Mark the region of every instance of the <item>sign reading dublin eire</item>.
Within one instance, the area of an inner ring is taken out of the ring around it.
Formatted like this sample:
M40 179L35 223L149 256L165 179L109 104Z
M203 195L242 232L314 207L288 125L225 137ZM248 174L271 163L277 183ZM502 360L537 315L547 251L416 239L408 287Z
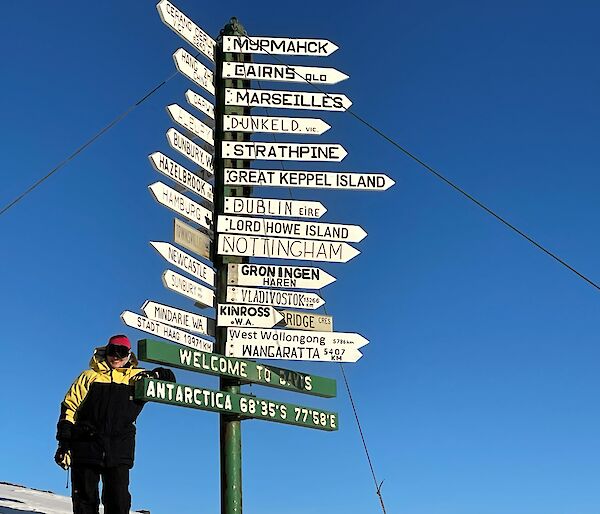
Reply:
M321 202L313 201L272 199L252 197L224 197L224 214L245 214L261 216L297 217L312 218L319 218L323 216L327 210Z

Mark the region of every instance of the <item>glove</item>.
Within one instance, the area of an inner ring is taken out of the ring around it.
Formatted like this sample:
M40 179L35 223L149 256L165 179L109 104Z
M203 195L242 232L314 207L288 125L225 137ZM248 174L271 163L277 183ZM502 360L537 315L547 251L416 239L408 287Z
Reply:
M160 367L153 369L152 372L157 379L170 382L176 382L176 378L175 375L171 369Z
M57 465L59 465L62 469L66 470L70 468L71 464L71 455L70 451L64 447L59 446L55 454L54 459Z

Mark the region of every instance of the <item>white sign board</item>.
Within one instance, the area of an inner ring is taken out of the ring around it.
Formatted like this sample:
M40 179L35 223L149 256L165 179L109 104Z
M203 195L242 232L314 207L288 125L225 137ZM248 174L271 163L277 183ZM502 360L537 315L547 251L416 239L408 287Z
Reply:
M348 76L334 68L313 67L292 65L274 64L244 63L236 62L223 62L222 78L231 78L253 80L265 80L283 82L309 83L320 84L336 84L348 78Z
M235 216L226 216L222 215L218 217L217 228L218 233L232 233L276 237L295 237L303 239L316 239L334 241L359 242L368 235L360 226L314 222L295 221L266 218L255 218Z
M196 59L184 49L180 48L172 55L176 66L179 71L190 80L210 93L215 95L214 76L213 72Z
M208 229L211 229L212 219L212 212L201 205L189 199L189 198L161 182L156 182L147 187L159 203L171 209L182 216Z
M304 309L314 310L325 304L325 301L315 293L296 291L290 291L271 289L232 286L227 286L226 301L232 303L237 303L253 305L268 305L280 307L290 307Z
M223 52L283 55L314 56L327 56L336 51L339 47L330 41L323 39L290 38L284 37L239 36L238 36L223 36Z
M328 211L322 203L315 201L291 200L271 199L252 197L224 197L224 214L245 214L259 216L301 217L308 218L320 218Z
M293 171L225 168L224 173L224 185L295 187L321 189L338 189L372 191L383 191L388 189L396 183L385 174L377 173L336 172L318 171Z
M171 104L166 108L172 120L178 123L203 140L212 146L214 146L214 134L212 129L190 113L177 104Z
M185 94L185 97L189 104L193 106L205 114L212 119L214 119L214 106L211 102L199 95L193 91L188 89Z
M259 142L242 142L222 141L222 157L234 159L267 160L287 161L285 160L304 161L333 162L340 162L347 156L347 152L342 145L336 144L314 144L292 143L283 142L279 143Z
M217 304L217 326L225 326L230 327L234 326L241 327L271 328L284 318L277 310L269 306Z
M215 61L215 52L216 42L197 25L170 2L166 0L162 0L156 5L161 20L170 28L191 45L202 53L213 62Z
M260 107L309 110L345 111L351 107L352 103L344 94L328 93L320 93L293 91L225 88L225 105L232 106Z
M248 263L236 264L228 264L227 281L229 285L268 287L290 288L295 289L320 289L330 284L337 279L320 268L314 267L292 266L272 265Z
M218 254L223 255L228 255L282 259L303 260L331 262L346 262L360 254L360 251L344 242L321 241L286 238L273 238L242 235L218 234Z
M282 326L289 329L296 329L314 331L324 331L329 332L333 331L333 317L328 315L311 313L296 311L281 310L279 311L283 318Z
M162 276L163 285L167 288L184 296L193 300L202 305L213 307L214 303L215 295L214 291L177 273L167 269Z
M215 323L212 319L193 313L152 301L146 300L142 306L141 311L150 319L155 320L192 332L211 336L215 336Z
M160 255L167 261L198 279L212 286L215 286L215 271L211 268L193 257L177 248L169 243L163 242L155 242L151 241L150 245L157 250Z
M154 335L160 338L164 339L198 350L206 352L213 352L214 346L212 342L203 339L199 337L185 332L166 324L156 320L152 320L130 311L124 311L121 315L122 321L128 326Z
M321 135L332 127L324 121L318 118L286 117L262 116L223 115L223 130L228 131L262 133L288 133L300 135Z
M171 147L175 149L211 174L214 174L213 161L213 156L208 152L195 143L175 129L171 128L166 132L167 139Z
M226 356L259 359L298 360L319 361L356 362L362 355L358 349L370 342L357 333L327 332L249 328L227 328Z
M207 235L196 229L186 224L177 218L174 218L174 224L173 239L175 243L203 257L209 261L211 257L211 238Z
M188 170L171 159L161 152L154 152L148 156L151 163L155 170L163 174L185 188L197 194L207 200L213 203L213 189L212 185L202 179L197 175Z

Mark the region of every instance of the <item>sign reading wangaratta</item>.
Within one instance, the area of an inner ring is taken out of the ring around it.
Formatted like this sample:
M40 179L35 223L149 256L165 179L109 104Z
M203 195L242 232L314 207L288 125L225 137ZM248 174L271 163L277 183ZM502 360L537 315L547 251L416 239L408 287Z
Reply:
M148 187L154 197L158 202L184 217L208 229L211 229L213 215L211 211L163 183L159 181L152 184Z
M281 325L285 328L314 331L333 332L333 317L328 315L309 313L297 311L280 310L279 312L283 317L283 321Z
M336 51L339 47L330 41L323 39L315 39L276 37L244 36L223 36L223 52L283 55L316 56L327 56Z
M315 293L259 288L232 286L227 287L226 301L233 303L237 303L257 305L268 305L282 307L290 307L314 310L325 304L325 301Z
M147 299L142 306L141 311L150 319L160 321L169 325L193 332L214 337L215 333L215 321L206 317L159 303Z
M284 82L291 82L323 84L336 84L348 78L348 76L334 68L313 67L289 65L228 62L223 62L222 77L252 80L266 80Z
M194 386L143 378L137 381L135 387L135 399L162 403L241 416L329 431L334 431L338 429L338 413L270 400L258 398L253 396L206 389Z
M187 333L157 320L153 320L129 311L124 311L121 315L122 321L128 326L154 335L161 338L204 352L211 352L215 349L213 343L192 334Z
M171 128L166 132L167 139L171 147L178 151L198 165L210 174L214 174L213 161L212 155L175 129Z
M230 106L264 107L271 108L320 110L335 111L344 111L350 108L352 103L346 95L333 93L318 93L295 91L267 90L241 89L225 88L225 105Z
M193 300L199 304L210 307L214 307L214 301L215 295L214 291L177 273L167 269L162 276L163 285L167 288L184 296Z
M223 115L223 131L267 133L289 133L301 135L305 134L318 135L322 134L332 127L324 121L318 118L305 118L283 117L230 115Z
M190 274L196 278L214 287L215 285L215 273L213 269L186 253L177 248L169 243L163 242L155 242L151 241L150 244L165 260Z
M151 163L155 170L170 178L178 184L191 191L199 195L208 201L213 202L213 189L212 185L202 179L198 176L171 159L161 152L154 152L148 156Z
M284 142L280 143L258 142L236 142L222 141L222 157L233 159L270 160L287 161L285 160L304 161L335 162L340 162L346 157L347 153L343 146L336 144L316 144L290 143Z
M261 216L297 217L312 218L319 218L323 216L327 210L325 206L320 202L315 201L293 200L270 199L253 197L224 197L224 214L245 214Z
M214 76L213 72L196 59L183 48L179 48L173 55L174 61L177 68L181 73L193 82L204 89L208 92L215 95Z
M195 135L211 145L214 146L214 135L213 130L197 118L177 104L170 104L166 109L172 119L187 129Z
M206 99L201 96L193 91L188 89L185 94L185 97L188 103L212 119L214 119L214 105Z
M217 326L232 326L247 327L272 328L284 318L277 310L270 306L258 305L222 304L217 304Z
M211 240L209 236L175 218L174 221L174 239L175 243L180 245L189 250L207 259L210 259L210 252Z
M244 264L228 264L227 283L230 285L306 289L320 289L335 281L335 278L320 268L315 267L287 266L264 264L242 263Z
M229 327L227 331L226 356L256 359L351 362L355 362L363 356L358 349L370 342L358 333L326 332L249 328L235 328Z

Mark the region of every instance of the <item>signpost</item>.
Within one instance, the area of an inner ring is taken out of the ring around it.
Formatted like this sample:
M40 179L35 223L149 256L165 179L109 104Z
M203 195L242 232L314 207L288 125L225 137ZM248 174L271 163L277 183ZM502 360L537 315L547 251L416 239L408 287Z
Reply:
M223 52L240 53L269 54L274 55L323 56L328 56L335 52L339 47L330 41L325 39L310 39L296 38L245 36L224 36L223 41Z
M174 241L185 248L207 259L210 259L211 240L207 235L175 218L174 221Z
M332 127L324 121L318 118L258 116L228 115L223 115L223 130L239 132L287 134L286 133L302 135L321 135Z
M211 211L161 182L156 182L147 187L156 200L156 201L184 217L208 229L211 229L213 215Z
M330 332L333 331L333 317L327 315L302 312L296 311L281 310L279 311L283 318L282 326L289 329L296 329L314 331Z
M232 88L225 89L225 105L238 106L259 107L310 110L345 111L351 107L352 103L344 94L328 93L319 93L295 91L242 89Z
M214 291L179 274L170 270L166 270L162 276L163 285L167 288L184 296L193 300L199 304L210 307L214 307L214 300L215 296Z
M163 242L155 242L151 241L150 244L166 261L179 268L185 271L194 277L214 287L215 285L215 271L210 267L184 252L169 243Z
M204 98L193 91L188 89L185 94L185 97L189 104L193 106L202 112L210 118L214 120L214 105L210 102Z
M217 304L217 326L224 327L232 326L247 327L271 328L278 324L284 318L279 312L270 306L264 306L229 304Z
M214 137L213 130L197 118L177 104L172 104L167 107L167 111L173 120L183 126L195 135L203 140L212 146L214 146Z
M337 279L318 267L288 266L245 263L243 264L229 264L227 274L227 283L230 285L308 289L321 289L335 281Z
M214 95L215 93L214 80L214 75L209 69L196 59L183 48L179 48L173 55L174 62L178 70L185 76L193 82L204 89L208 92Z
M215 321L203 316L149 300L146 300L141 309L145 316L150 319L159 321L178 328L192 332L214 337L215 333Z
M284 161L288 160L301 161L338 162L342 161L346 157L347 152L341 145L335 144L312 144L290 143L246 142L232 142L224 141L222 144L222 157L226 158L241 159L273 160Z
M223 62L223 78L234 78L254 80L265 80L285 82L291 82L323 84L336 84L348 78L347 75L333 68L312 67L289 65L228 62Z
M224 214L245 214L261 216L297 217L312 218L320 218L328 211L322 203L315 201L287 200L276 199L236 197L224 197Z
M167 139L171 147L178 151L198 165L210 174L214 174L213 162L213 158L211 154L205 150L175 129L171 128L166 132Z
M254 288L234 286L227 286L227 301L233 303L237 303L259 305L268 305L284 307L290 307L315 310L325 304L325 301L315 293L311 293L295 291L290 291L260 288Z

